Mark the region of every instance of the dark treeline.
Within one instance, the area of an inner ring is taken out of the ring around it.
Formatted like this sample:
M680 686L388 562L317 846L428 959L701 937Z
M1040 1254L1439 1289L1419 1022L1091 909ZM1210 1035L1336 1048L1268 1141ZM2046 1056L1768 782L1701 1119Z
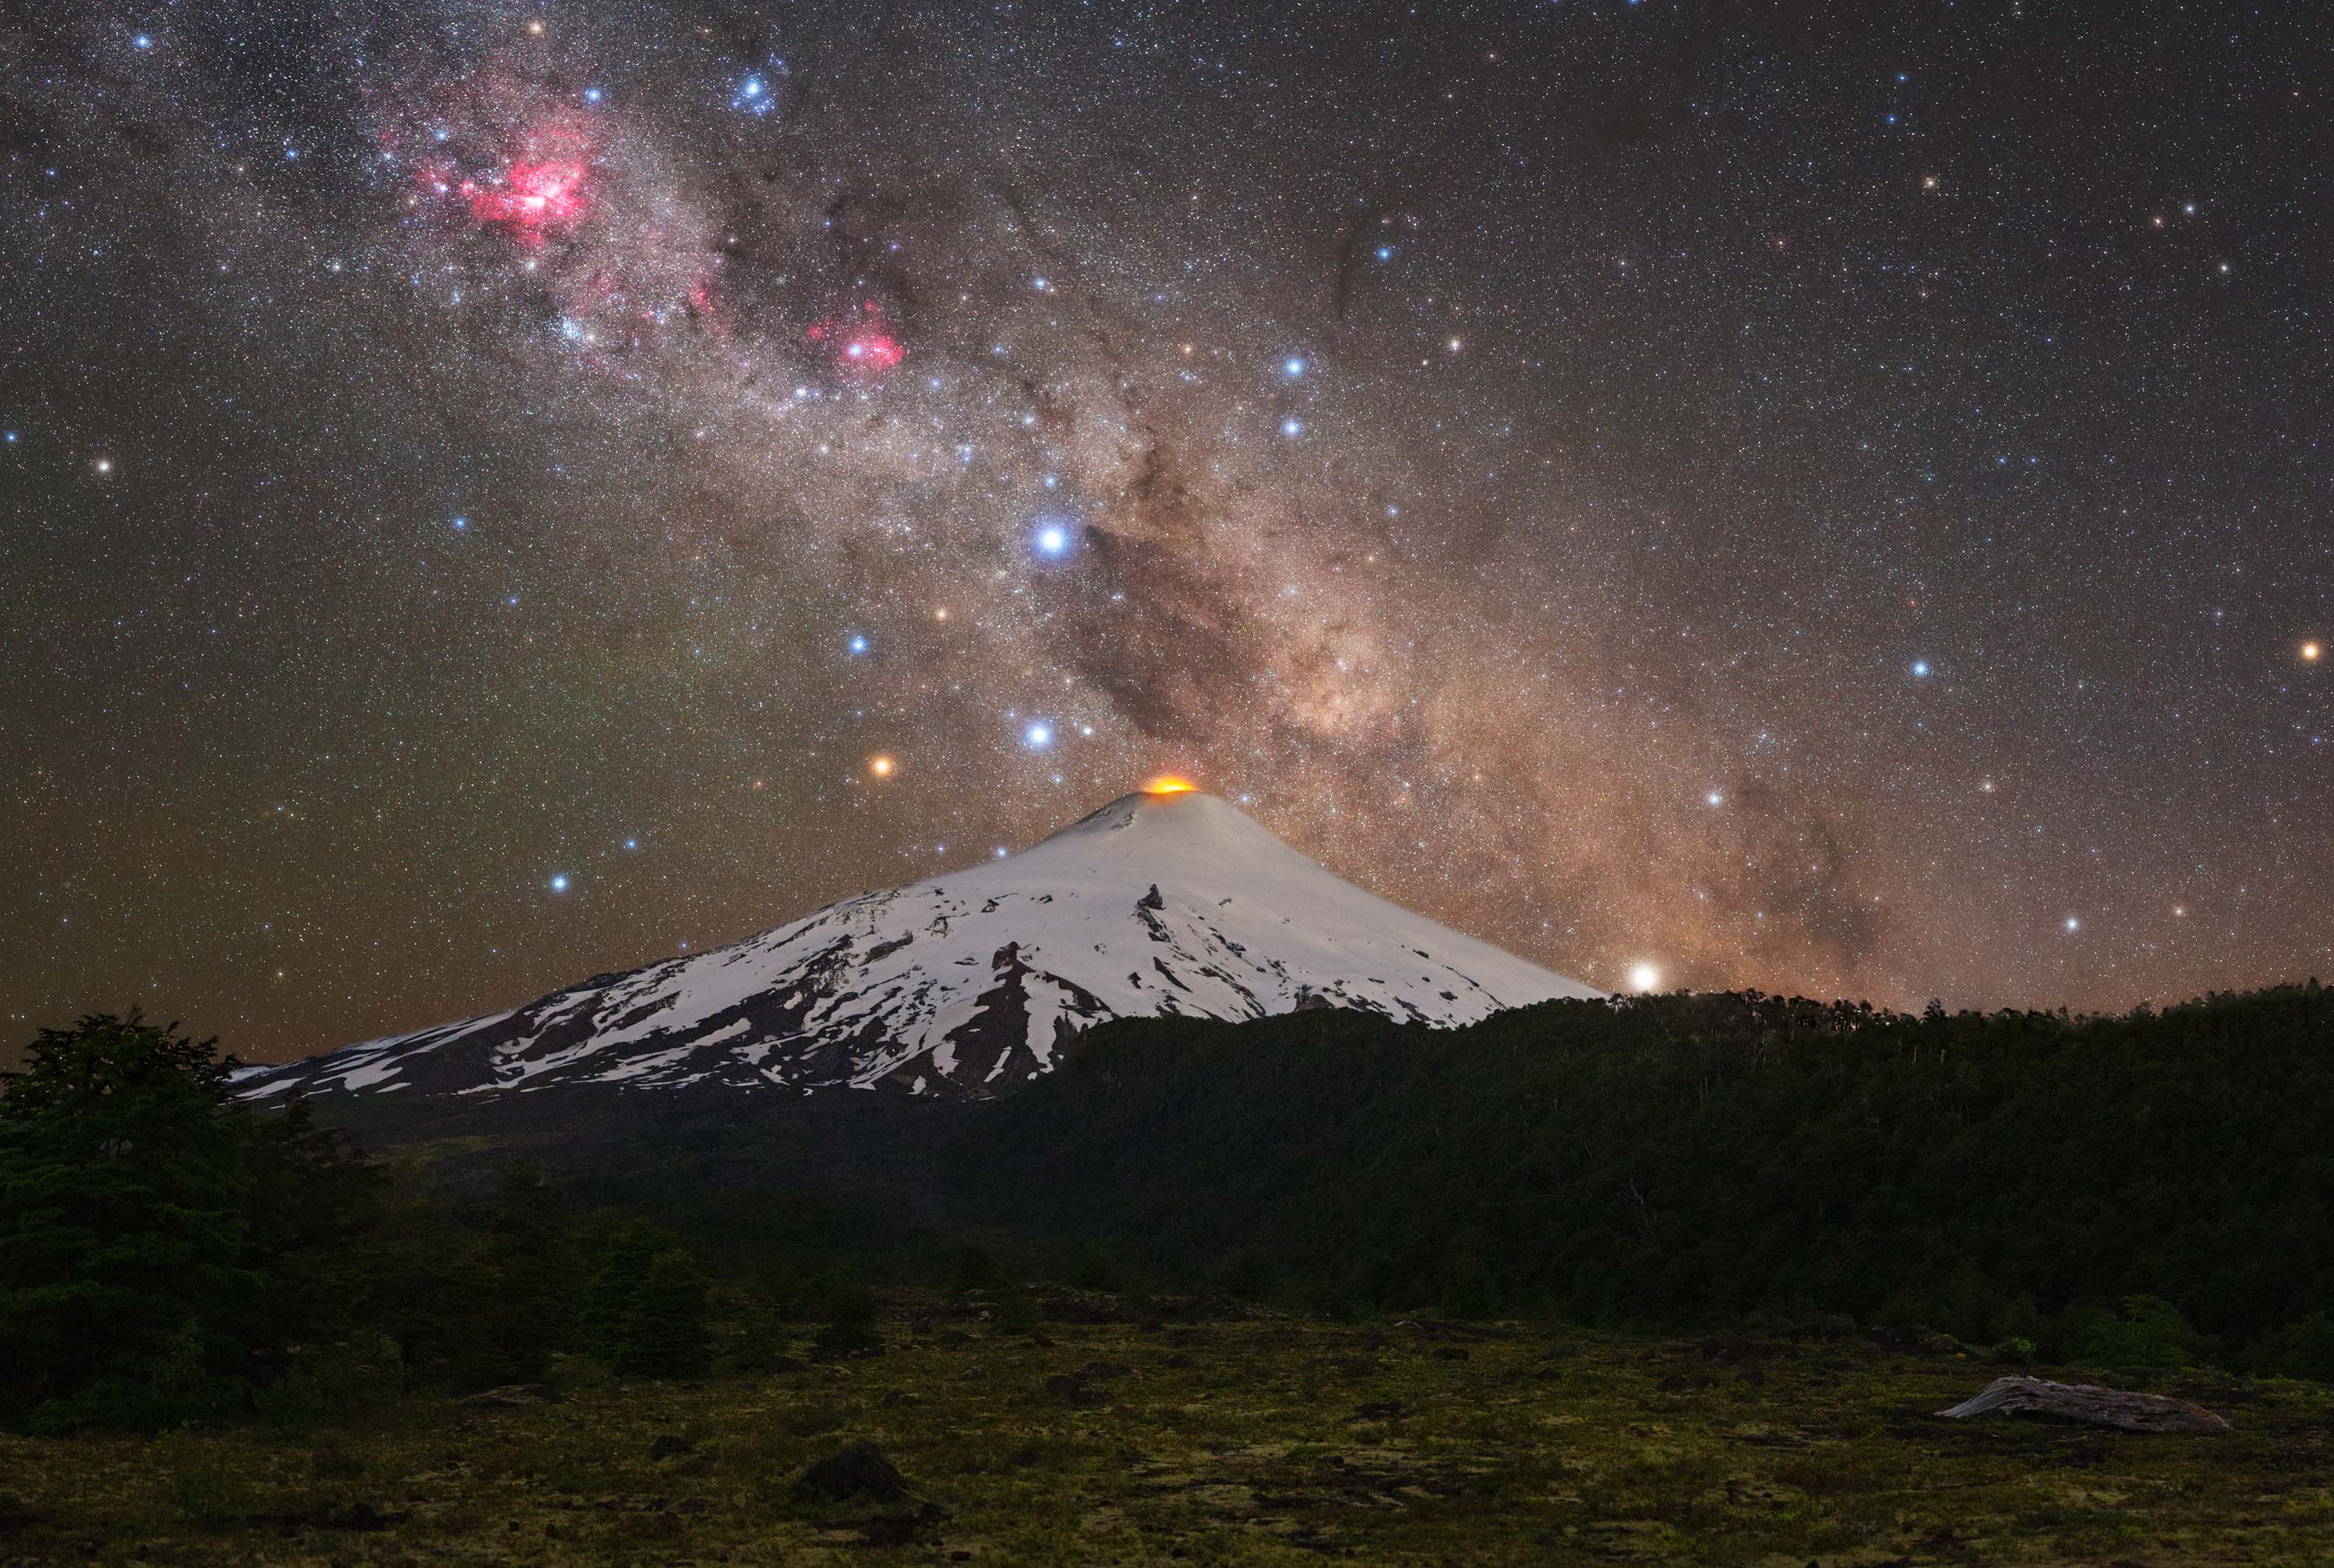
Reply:
M537 1124L534 1152L574 1151L566 1165L448 1157L500 1122L469 1105L432 1160L369 1157L302 1109L237 1104L213 1047L130 1016L44 1032L0 1089L0 1423L50 1432L92 1425L155 1428L241 1415L296 1423L410 1389L459 1390L541 1379L562 1354L594 1356L620 1376L686 1377L869 1352L882 1340L870 1284L973 1293L1003 1322L1028 1319L1030 1278L1145 1294L1222 1292L1336 1314L1422 1310L1678 1329L1760 1319L1923 1326L2021 1354L2114 1369L2213 1361L2240 1370L2334 1380L2334 1003L2315 983L2107 1019L2027 1015L1904 1016L1743 994L1546 1005L1443 1033L1326 1010L1238 1025L1162 1019L1108 1024L1062 1071L997 1103L950 1109L854 1098L831 1117L758 1098L701 1104L578 1094L575 1126Z
M1207 1275L1326 1307L1558 1314L1609 1325L1697 1325L1759 1313L1927 1325L1980 1343L2031 1339L2058 1353L2154 1335L2159 1350L2334 1376L2334 996L2315 983L2111 1017L2021 1013L1903 1015L1742 993L1541 1005L1442 1033L1343 1012L1307 1012L1235 1026L1174 1019L1110 1024L1063 1072L987 1111L954 1150L966 1197L1033 1230L1104 1250L1124 1268L1172 1281Z
M0 1422L52 1433L89 1426L156 1429L249 1414L296 1423L417 1387L468 1389L540 1376L555 1353L587 1351L626 1375L690 1376L709 1371L714 1359L711 1284L677 1236L636 1215L579 1209L535 1168L515 1167L487 1193L394 1177L300 1107L256 1111L232 1100L215 1045L147 1024L134 1013L43 1032L0 1095ZM746 1312L731 1333L755 1325Z

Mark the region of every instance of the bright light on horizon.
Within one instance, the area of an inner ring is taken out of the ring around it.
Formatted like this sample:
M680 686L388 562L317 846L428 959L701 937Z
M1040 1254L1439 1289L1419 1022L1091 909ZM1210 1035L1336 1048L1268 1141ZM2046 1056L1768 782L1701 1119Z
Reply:
M1198 786L1191 781L1179 775L1162 774L1151 779L1143 786L1145 793L1156 795L1164 795L1196 792Z
M1650 962L1639 962L1632 967L1627 976L1629 988L1635 992L1649 993L1658 989L1661 982L1661 972Z

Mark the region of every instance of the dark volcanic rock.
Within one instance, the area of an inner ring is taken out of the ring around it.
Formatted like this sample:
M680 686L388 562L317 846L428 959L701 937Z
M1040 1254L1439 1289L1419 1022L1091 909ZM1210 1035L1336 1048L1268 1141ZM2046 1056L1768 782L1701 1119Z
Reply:
M1075 1374L1056 1374L1046 1379L1046 1387L1048 1394L1061 1402L1078 1407L1091 1407L1103 1403L1104 1394L1084 1376Z
M837 1502L860 1499L895 1503L911 1496L905 1479L878 1447L860 1441L811 1466L795 1484L796 1495Z

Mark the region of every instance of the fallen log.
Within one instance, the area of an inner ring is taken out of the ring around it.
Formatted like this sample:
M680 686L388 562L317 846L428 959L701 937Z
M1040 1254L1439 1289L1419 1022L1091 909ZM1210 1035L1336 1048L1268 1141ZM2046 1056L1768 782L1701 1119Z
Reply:
M2144 1433L2227 1431L2231 1424L2223 1418L2187 1400L2088 1385L2071 1385L2028 1376L2007 1376L1995 1380L1975 1396L1937 1414L1947 1419L1963 1419L1992 1413L2029 1414Z

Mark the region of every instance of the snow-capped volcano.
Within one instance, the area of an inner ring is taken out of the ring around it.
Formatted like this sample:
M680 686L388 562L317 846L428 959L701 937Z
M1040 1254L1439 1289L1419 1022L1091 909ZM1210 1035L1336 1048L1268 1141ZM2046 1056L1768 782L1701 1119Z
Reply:
M884 1087L921 1093L995 1093L1050 1070L1091 1024L1116 1016L1176 1014L1238 1020L1316 1005L1352 1007L1441 1025L1470 1022L1507 1005L1602 994L1365 892L1295 852L1226 800L1191 791L1126 795L1020 853L897 890L859 895L730 947L588 980L516 1009L240 1073L237 1089L253 1099L285 1092L463 1093L583 1082L661 1088L710 1082L756 1088Z

